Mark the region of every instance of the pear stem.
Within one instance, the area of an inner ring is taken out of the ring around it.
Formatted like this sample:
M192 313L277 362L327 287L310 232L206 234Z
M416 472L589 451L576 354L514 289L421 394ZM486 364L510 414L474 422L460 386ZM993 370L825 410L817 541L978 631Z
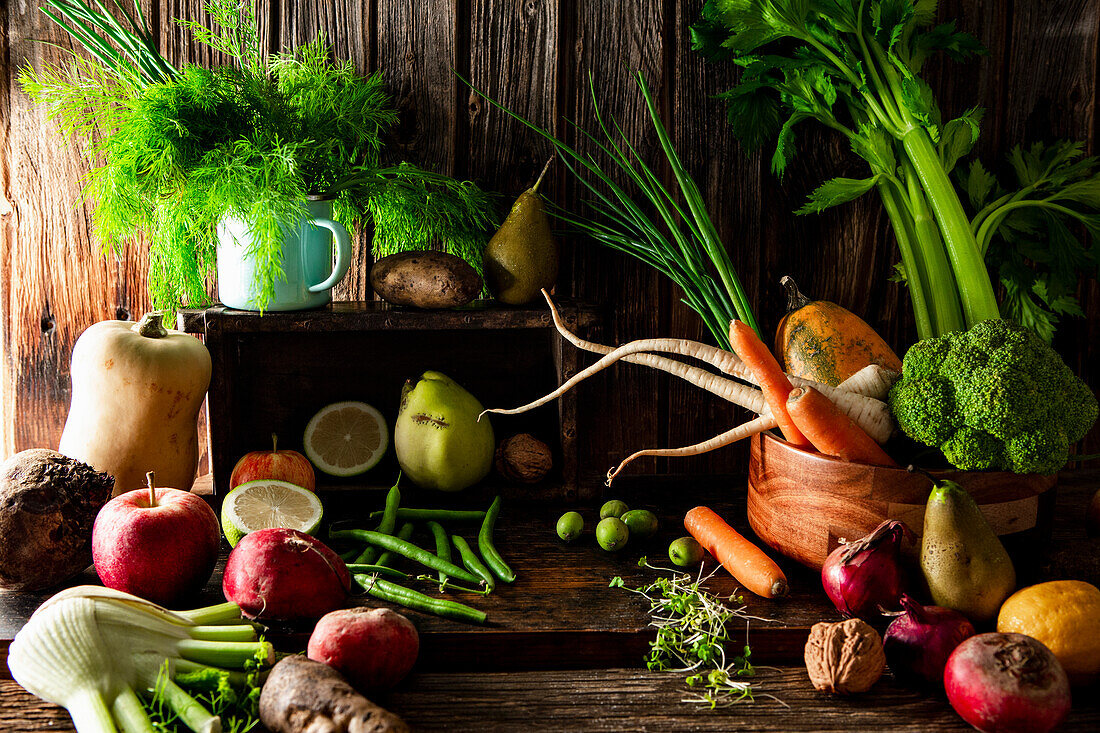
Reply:
M938 480L927 471L919 468L912 464L910 464L906 470L911 473L917 473L929 479L932 483L934 488L938 488L939 486Z
M556 157L556 151L548 161L547 161L538 178L530 190L532 193L536 193L542 181L550 166Z
M146 473L147 486L149 491L149 503L150 507L157 507L157 501L155 491L155 473L150 471Z
M271 438L272 436L273 453L277 453L277 435L276 433L272 433Z

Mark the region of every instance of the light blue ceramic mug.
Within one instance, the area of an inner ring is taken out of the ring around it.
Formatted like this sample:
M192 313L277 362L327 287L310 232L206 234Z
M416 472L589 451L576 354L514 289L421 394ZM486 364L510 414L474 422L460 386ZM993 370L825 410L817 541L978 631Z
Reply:
M282 248L283 277L274 284L275 296L265 305L265 310L282 311L315 308L331 302L331 289L346 275L351 259L350 237L346 229L332 218L332 200L309 200L304 204L308 215L295 224L286 227ZM260 310L260 287L255 260L249 253L252 236L248 224L234 217L226 217L217 225L218 245L216 250L219 300L228 307L245 310Z

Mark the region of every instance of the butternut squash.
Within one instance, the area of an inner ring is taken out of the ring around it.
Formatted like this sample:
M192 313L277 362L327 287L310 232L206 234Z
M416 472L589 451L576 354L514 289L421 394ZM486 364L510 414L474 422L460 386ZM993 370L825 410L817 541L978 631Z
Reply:
M146 472L155 472L161 485L190 491L198 464L197 417L211 377L211 357L205 345L191 335L164 328L161 313L149 313L138 323L111 320L98 322L83 332L74 346L71 363L72 394L70 408L58 451L115 477L114 495L144 486Z
M899 373L902 367L900 358L867 323L853 313L838 305L827 301L812 301L800 292L792 278L784 276L780 282L787 290L788 300L787 313L777 327L775 352L788 374L823 383L834 387L872 363Z

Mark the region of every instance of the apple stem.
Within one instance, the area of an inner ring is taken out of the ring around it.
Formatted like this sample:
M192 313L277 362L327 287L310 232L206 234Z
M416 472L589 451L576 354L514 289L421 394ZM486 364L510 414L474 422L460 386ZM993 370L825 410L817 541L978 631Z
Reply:
M157 503L154 485L155 485L155 473L150 471L146 473L147 484L149 491L149 501L150 507L156 507Z
M271 438L272 436L273 452L273 453L277 453L277 435L276 433L272 433Z

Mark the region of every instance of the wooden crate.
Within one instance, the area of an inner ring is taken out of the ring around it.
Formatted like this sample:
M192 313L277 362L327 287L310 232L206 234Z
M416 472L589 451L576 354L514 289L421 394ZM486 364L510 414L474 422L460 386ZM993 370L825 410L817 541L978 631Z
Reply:
M401 308L373 302L338 302L312 311L254 313L219 306L179 312L177 328L203 337L213 358L213 376L207 399L210 457L215 494L224 494L233 465L244 453L269 447L272 432L279 434L279 446L300 450L304 428L311 416L324 405L343 400L361 400L377 407L390 423L391 435L403 384L428 370L442 371L472 392L486 406L516 407L548 392L577 371L577 350L559 338L546 307L504 308L483 300L459 309L430 311ZM578 498L577 395L571 391L556 404L518 416L492 416L497 440L521 432L530 432L556 449L552 474L527 493L550 500ZM347 480L318 475L319 489L380 488L391 484L398 470L392 447L380 464L363 476ZM564 301L559 308L568 328L584 330L598 321L595 309Z

